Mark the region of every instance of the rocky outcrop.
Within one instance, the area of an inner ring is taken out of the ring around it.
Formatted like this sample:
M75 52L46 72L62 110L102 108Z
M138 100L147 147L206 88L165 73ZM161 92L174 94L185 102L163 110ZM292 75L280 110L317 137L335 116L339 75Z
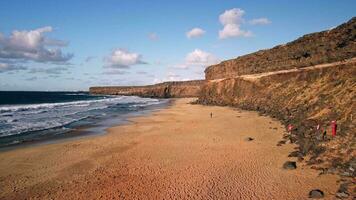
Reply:
M309 66L325 63L329 63L351 58L356 57L356 16L348 22L330 30L306 35L294 41L281 45L275 47L271 49L263 50L250 54L239 57L235 59L224 61L219 64L208 67L205 71L206 76L206 80L225 78L230 78L241 75L267 72L271 71L284 70Z
M91 87L89 90L91 94L119 95L136 96L144 97L161 98L168 98L191 97L198 97L200 93L201 87L205 81L202 80L196 80L192 81L188 81L166 82L153 85L141 86L119 86L97 87Z

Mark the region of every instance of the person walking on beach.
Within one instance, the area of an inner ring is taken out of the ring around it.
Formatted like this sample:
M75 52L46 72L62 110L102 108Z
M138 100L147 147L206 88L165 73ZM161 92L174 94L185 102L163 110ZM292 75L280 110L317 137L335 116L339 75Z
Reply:
M211 111L210 115L211 119L213 117L213 113Z

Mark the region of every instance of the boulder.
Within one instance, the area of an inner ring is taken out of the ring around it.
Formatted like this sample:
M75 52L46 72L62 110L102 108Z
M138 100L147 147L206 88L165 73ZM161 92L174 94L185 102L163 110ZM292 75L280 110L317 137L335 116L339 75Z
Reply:
M318 189L313 189L315 190L311 190L309 193L309 198L320 199L318 198L323 198L324 196L324 192Z
M297 168L296 162L292 161L288 161L284 163L283 166L284 169L292 170Z
M251 137L247 137L246 139L245 137L245 141L253 141L255 139Z

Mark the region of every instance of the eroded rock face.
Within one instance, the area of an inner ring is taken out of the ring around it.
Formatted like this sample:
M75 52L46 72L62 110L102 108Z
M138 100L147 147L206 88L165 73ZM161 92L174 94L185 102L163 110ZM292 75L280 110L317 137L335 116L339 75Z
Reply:
M193 81L169 82L152 85L144 86L122 86L100 87L90 87L90 93L93 94L119 95L136 96L146 97L159 98L168 98L191 97L198 97L200 93L201 89L204 82L203 80L197 80Z
M208 67L205 71L206 76L206 80L225 78L231 78L240 75L259 73L271 71L283 70L304 67L318 64L329 63L351 58L356 57L356 46L355 42L356 38L356 16L350 20L350 21L335 28L334 29L306 35L296 40L283 45L277 46L271 49L263 50L233 59L224 61L219 64Z

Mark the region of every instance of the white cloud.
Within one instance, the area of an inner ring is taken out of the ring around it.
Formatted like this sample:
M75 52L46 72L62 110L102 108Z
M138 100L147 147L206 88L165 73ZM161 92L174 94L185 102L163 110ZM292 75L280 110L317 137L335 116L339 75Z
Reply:
M210 53L199 49L195 49L195 50L187 54L185 58L184 62L180 63L181 64L176 64L171 67L171 69L175 69L186 70L191 68L192 67L206 67L211 65L216 64L220 62L220 59L218 58L214 55Z
M48 27L45 27L29 31L13 31L7 42L12 49L25 50L31 50L40 48L44 41L45 41L44 38L43 34L47 32L52 32L52 27L46 26Z
M240 37L238 36L244 37L248 37L252 36L252 32L251 31L247 31L241 30L239 25L237 24L226 24L223 29L219 31L219 38L221 39L225 39L231 37Z
M222 14L219 17L219 19L222 25L233 24L240 24L244 22L243 16L245 13L245 11L239 8L232 8L234 9L227 10Z
M199 49L195 49L195 50L187 54L186 58L185 59L185 63L188 65L203 66L205 67L209 65L215 64L219 62L219 59L211 53L203 51Z
M110 56L106 58L105 57L106 65L105 67L110 68L128 68L134 65L141 64L145 64L147 63L142 60L142 56L140 54L136 53L132 53L126 50L122 49L115 49L117 50L113 50Z
M28 31L26 30L20 31L16 30L12 32L10 36L7 37L0 33L0 58L2 59L20 61L29 61L42 62L46 63L48 62L60 64L64 64L68 62L73 56L73 54L63 54L60 47L66 46L67 42L59 40L47 38L44 34L53 31L52 27L48 26ZM49 48L50 45L53 48Z
M158 35L155 33L150 33L148 36L149 39L153 41L155 41L159 39Z
M196 38L200 37L205 34L205 31L203 29L199 28L194 28L192 29L186 33L187 38L191 39L192 38Z
M219 37L220 39L224 39L232 37L248 37L252 36L252 32L250 31L242 30L241 28L241 24L245 21L243 17L245 13L245 11L239 8L232 8L234 9L227 10L222 14L219 16L219 20L222 25L223 25L223 29L219 31Z
M266 25L271 23L271 21L269 19L265 18L258 18L256 19L252 19L249 23L253 25Z

